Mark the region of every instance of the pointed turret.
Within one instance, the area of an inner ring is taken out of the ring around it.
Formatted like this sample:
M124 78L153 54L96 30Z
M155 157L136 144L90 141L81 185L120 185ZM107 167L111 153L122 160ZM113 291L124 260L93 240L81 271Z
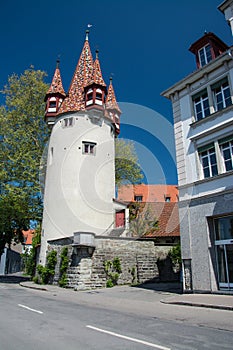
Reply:
M104 104L106 92L107 92L106 85L102 76L102 74L100 64L98 57L98 50L96 50L96 58L93 65L93 70L91 79L88 82L85 88L85 104L88 109L97 107L104 108Z
M61 105L66 96L63 86L60 71L59 65L60 61L58 60L57 59L57 63L53 78L50 86L45 97L46 106L45 115L45 119L49 126L53 124L58 112Z
M86 33L86 37L84 45L75 71L69 88L68 95L64 101L59 111L59 114L70 112L80 111L81 110L85 110L84 88L91 79L93 71L93 60L89 44L88 37L89 32L87 29Z
M105 107L106 105L106 110L109 116L113 121L115 125L117 135L118 134L120 133L120 119L121 111L117 103L117 102L113 86L112 82L112 78L110 78L110 82L106 99Z

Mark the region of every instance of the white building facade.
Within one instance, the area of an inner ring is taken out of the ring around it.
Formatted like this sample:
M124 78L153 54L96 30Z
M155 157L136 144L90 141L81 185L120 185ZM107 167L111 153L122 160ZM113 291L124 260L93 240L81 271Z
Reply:
M173 110L179 192L179 207L181 242L183 265L183 275L184 291L199 291L212 292L233 290L233 48L226 45L214 33L205 33L204 36L191 45L190 51L196 56L197 70L161 94L172 101Z
M121 226L125 228L127 220L127 211L126 206L114 200L115 194L115 139L119 133L120 119L121 112L117 104L112 83L107 88L102 76L97 51L95 60L93 60L89 44L87 31L83 48L67 94L63 89L59 66L57 65L51 85L45 97L46 106L45 119L48 125L52 129L48 149L47 164L45 185L40 262L45 264L47 245L48 241L74 236L77 232L83 236L83 241L86 242L85 233L88 238L90 232L94 235L107 236L115 229ZM121 224L116 220L120 214Z

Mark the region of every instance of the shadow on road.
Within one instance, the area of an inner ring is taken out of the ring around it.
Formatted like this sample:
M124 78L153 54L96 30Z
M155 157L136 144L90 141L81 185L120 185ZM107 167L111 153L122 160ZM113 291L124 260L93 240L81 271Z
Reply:
M16 273L18 274L1 275L0 276L0 283L7 283L12 284L19 283L25 281L29 281L30 279L30 277L28 276L23 276L22 273Z
M135 288L139 288L153 290L157 292L160 291L164 293L165 292L171 293L182 294L183 292L182 287L182 283L178 282L158 282L148 281L148 282L134 286Z

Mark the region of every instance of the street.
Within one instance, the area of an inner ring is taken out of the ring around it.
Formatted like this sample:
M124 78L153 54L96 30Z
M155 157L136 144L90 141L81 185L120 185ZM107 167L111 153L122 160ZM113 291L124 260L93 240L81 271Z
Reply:
M125 286L91 291L79 292L53 287L48 291L36 290L24 288L15 283L0 283L0 301L1 315L0 326L1 330L0 341L0 350L51 350L66 350L115 349L134 350L159 349L163 350L214 349L232 349L233 337L233 315L232 311L205 309L183 306L162 304L159 300L171 297L172 293Z

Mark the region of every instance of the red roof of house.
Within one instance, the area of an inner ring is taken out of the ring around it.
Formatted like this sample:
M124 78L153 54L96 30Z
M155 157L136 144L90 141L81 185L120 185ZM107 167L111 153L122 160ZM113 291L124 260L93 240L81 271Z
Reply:
M180 235L179 215L178 208L178 203L170 202L171 203L164 202L166 203L150 203L151 209L152 209L154 214L158 221L158 228L156 229L152 229L151 232L147 233L144 237L148 238L163 237L179 237Z
M22 231L24 238L24 244L27 245L32 245L32 240L34 236L35 232L35 230L31 229L30 229L26 231L24 230L22 230Z
M170 202L177 202L178 200L178 187L175 185L152 185L141 184L137 185L124 185L119 187L118 192L118 199L123 201L130 202L135 202L138 200L134 197L141 196L142 198L141 202L165 202L168 197L170 198Z

